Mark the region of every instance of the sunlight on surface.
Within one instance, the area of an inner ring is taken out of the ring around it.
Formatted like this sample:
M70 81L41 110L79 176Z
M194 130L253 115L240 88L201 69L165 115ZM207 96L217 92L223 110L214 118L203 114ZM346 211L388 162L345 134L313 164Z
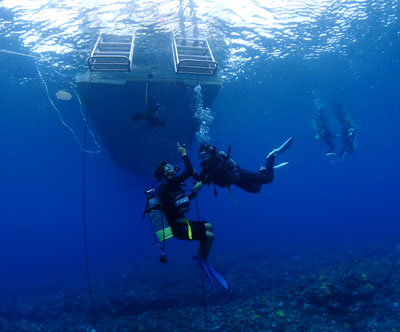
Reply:
M242 65L258 56L280 58L293 54L299 54L305 58L319 57L322 53L338 52L346 55L349 46L369 32L363 23L378 12L384 13L381 20L383 27L397 21L399 5L398 0L375 0L371 2L366 0L246 0L242 1L228 0L105 0L34 0L5 0L0 3L0 8L6 8L11 14L12 19L0 19L0 26L4 32L2 37L17 37L24 47L35 53L49 53L62 55L80 52L89 52L99 33L131 34L138 30L142 34L150 33L154 36L160 33L172 35L199 36L213 41L215 51L228 55L230 63ZM254 53L252 58L245 54L250 51Z

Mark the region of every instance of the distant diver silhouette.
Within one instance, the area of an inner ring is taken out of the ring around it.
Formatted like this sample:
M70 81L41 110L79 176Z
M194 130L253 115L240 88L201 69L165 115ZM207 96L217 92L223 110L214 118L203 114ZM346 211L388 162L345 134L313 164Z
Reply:
M337 119L341 127L342 147L339 154L338 158L338 162L342 162L347 152L353 153L355 148L355 140L356 130L354 126L353 122L343 110L341 104L336 104L334 107L334 112Z
M313 121L313 125L314 129L316 132L316 139L320 141L322 145L323 142L327 145L328 149L325 154L328 156L331 155L335 155L334 151L335 149L334 138L335 140L336 135L333 134L329 126L323 109L322 108L317 112L316 117Z
M146 104L146 110L145 114L138 112L133 113L131 120L136 123L145 120L146 122L146 129L149 130L158 130L165 126L165 121L160 118L159 114L161 109L160 104L155 102L152 98L149 98L148 102Z

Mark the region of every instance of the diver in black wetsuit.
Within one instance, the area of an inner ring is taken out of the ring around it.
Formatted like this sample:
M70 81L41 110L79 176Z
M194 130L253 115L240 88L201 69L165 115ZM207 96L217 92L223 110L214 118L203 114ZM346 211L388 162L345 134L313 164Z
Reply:
M182 157L185 164L185 171L178 175L179 168L163 161L157 168L154 173L155 177L162 182L158 190L158 194L161 204L169 225L175 238L185 240L199 240L200 244L198 256L206 262L214 239L213 229L211 224L205 221L190 221L185 218L185 214L189 211L190 202L196 195L201 186L194 188L192 193L187 195L182 188L182 183L194 174L194 170L190 161L186 153L186 149L178 145L178 150Z
M355 136L356 130L353 124L353 121L349 119L347 114L344 113L340 104L335 105L335 115L341 127L342 147L338 157L339 162L343 161L344 157L347 152L352 153L354 152Z
M189 211L190 201L196 196L198 191L202 187L200 183L193 189L191 194L187 195L182 187L184 181L195 174L191 163L186 154L186 149L178 145L178 150L184 160L185 166L185 171L179 175L177 175L179 168L163 161L156 169L154 174L159 181L163 181L157 189L157 193L160 203L159 209L163 211L170 227L175 238L185 240L196 240L200 241L199 251L197 255L193 257L195 261L201 268L210 282L213 290L216 291L214 280L220 284L223 288L228 289L228 284L224 278L207 262L214 238L213 228L211 224L205 221L190 221L185 218L185 214ZM160 259L161 262L166 263L164 252ZM161 237L165 239L164 232ZM146 210L149 210L147 204ZM165 228L163 224L163 233ZM150 209L156 208L154 206Z
M316 131L316 139L321 141L321 145L323 141L328 147L328 149L325 154L327 155L334 154L335 147L334 140L335 136L330 129L325 115L323 110L321 108L317 113L317 115L313 123L314 130Z
M195 181L200 181L199 184L210 184L211 182L221 187L229 187L233 184L250 193L258 193L261 189L262 185L272 182L273 178L275 157L282 152L291 146L293 142L293 138L291 137L277 149L275 149L268 154L266 162L266 167L261 169L257 173L241 169L230 157L229 154L221 151L217 151L216 147L208 144L203 144L199 150L199 158L201 162L202 169L199 175L194 175ZM285 165L288 163L282 163L276 167Z

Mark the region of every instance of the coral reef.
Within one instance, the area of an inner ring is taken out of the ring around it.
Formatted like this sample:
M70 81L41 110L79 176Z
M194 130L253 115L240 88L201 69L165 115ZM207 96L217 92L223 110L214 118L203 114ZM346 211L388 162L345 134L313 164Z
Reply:
M225 291L221 288L217 294L213 294L206 281L201 278L199 270L194 264L190 266L180 266L166 277L160 270L152 274L151 269L138 271L133 268L118 272L112 278L97 280L94 287L95 312L98 323L97 331L117 332L160 331L178 332L182 331L277 332L305 331L310 332L372 332L376 331L399 332L400 328L400 257L394 250L374 249L313 254L269 253L264 255L244 254L214 259L213 263L226 278L231 290ZM20 297L0 307L0 330L4 332L91 332L90 315L86 289L70 288L37 297ZM206 316L203 305L202 280L206 288Z

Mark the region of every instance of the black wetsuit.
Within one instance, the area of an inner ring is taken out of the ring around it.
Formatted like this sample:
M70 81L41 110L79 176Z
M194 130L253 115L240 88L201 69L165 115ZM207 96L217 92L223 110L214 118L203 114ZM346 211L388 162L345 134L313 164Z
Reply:
M261 189L262 185L272 182L273 176L275 155L272 155L267 158L266 168L258 172L254 172L241 169L234 161L223 152L217 152L210 161L201 163L202 169L200 175L194 175L193 177L198 181L202 181L202 183L207 184L213 183L221 187L228 187L231 185L235 185L248 192L253 193L258 193Z
M354 148L355 130L351 125L351 123L346 123L346 125L342 127L341 132L342 139L343 145L340 152L339 159L341 160L343 159L346 152L352 153L354 152Z
M328 147L328 150L326 151L327 155L329 153L333 153L335 149L334 140L334 136L330 130L328 129L321 129L319 133L319 134L321 138L325 143Z
M328 147L328 149L326 153L333 153L335 149L334 140L335 137L330 129L326 118L321 109L317 114L317 118L315 121L315 128L319 137Z
M192 192L188 196L182 188L182 183L195 173L189 158L185 155L183 158L185 165L185 170L179 175L165 181L159 188L159 195L165 215L175 238L188 240L188 226L182 221L189 209L190 202L197 194ZM204 225L205 221L189 221L192 231L192 240L206 240L206 230Z
M346 152L353 153L354 151L354 147L355 133L356 131L351 120L350 120L342 110L341 106L340 105L336 105L336 110L335 114L340 125L341 125L342 147L339 156L339 160L343 160L344 156Z

